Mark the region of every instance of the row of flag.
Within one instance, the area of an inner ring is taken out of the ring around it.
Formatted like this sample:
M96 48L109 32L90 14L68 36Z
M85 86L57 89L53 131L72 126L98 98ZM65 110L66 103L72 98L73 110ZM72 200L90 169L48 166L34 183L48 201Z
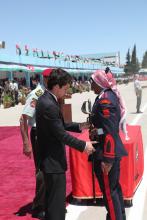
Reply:
M34 56L38 57L49 58L49 59L54 58L56 59L61 57L63 56L63 52L55 52L57 51L50 52L46 51L48 52L44 52L43 50L39 50L36 48L32 49L32 52L30 52L30 50L28 46L26 45L25 45L23 54L27 56L29 56L31 54ZM22 55L22 51L21 47L17 44L16 45L16 54L18 55Z
M77 62L86 63L91 64L100 63L108 65L112 65L115 66L115 61L114 63L110 62L109 63L103 60L104 59L99 59L89 58L83 57L79 55L66 55L62 52L59 52L55 51L51 52L47 51L45 52L42 50L38 50L37 48L33 49L32 48L32 52L30 52L29 47L26 45L25 45L23 54L27 56L29 56L31 53L34 57L45 58L52 59L52 58L56 60L56 59L60 59L64 61ZM19 45L17 43L16 46L16 52L18 55L22 55L22 51Z
M32 48L32 52L30 52L29 47L26 45L25 45L23 54L27 56L29 56L31 54L35 57L53 59L51 58L57 59L61 59L65 61L78 62L80 61L85 62L85 63L90 61L90 59L88 58L84 58L78 55L66 55L62 52L52 51L54 52L45 52L42 50L38 50L37 48L33 49ZM18 44L16 44L16 52L18 55L22 55L22 50Z

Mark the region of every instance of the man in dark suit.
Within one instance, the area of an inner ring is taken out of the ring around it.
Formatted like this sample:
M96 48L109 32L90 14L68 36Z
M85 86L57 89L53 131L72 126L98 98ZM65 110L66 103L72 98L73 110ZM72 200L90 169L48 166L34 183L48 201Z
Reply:
M92 142L86 142L78 139L70 135L66 130L71 131L80 132L80 128L78 123L65 124L60 108L58 100L64 97L68 89L71 82L71 76L65 71L61 69L53 69L51 73L48 77L48 82L47 89L43 95L39 98L36 107L36 121L37 133L40 155L40 167L44 174L46 190L45 215L45 220L65 220L65 207L66 185L65 172L67 168L65 145L68 145L82 152L87 152L85 153L90 154L95 151L92 145Z

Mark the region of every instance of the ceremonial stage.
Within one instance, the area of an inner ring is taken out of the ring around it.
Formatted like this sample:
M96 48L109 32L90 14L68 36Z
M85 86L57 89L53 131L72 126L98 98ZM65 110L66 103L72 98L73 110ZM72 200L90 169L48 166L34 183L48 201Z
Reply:
M133 198L134 194L142 180L144 168L144 157L142 135L140 126L127 126L129 140L126 140L124 134L120 133L121 138L128 153L128 156L123 157L121 161L120 172L120 184L121 184L126 207L132 206ZM100 190L99 185L95 176L93 182L92 175L92 162L88 162L88 157L86 154L82 154L74 149L69 148L70 154L71 175L72 185L72 197L71 202L74 204L86 204L101 205L102 194ZM78 137L85 140L89 142L89 138L88 130L86 130ZM94 185L94 190L93 188Z

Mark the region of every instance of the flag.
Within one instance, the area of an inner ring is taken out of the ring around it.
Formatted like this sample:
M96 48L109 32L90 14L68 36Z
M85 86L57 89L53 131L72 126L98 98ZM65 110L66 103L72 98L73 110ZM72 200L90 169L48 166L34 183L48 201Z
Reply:
M48 60L49 59L51 58L49 51L47 51Z
M50 59L54 57L48 50L47 53L48 59Z
M38 49L36 48L37 49L33 49L33 56L37 56L38 58Z
M21 55L21 50L18 44L16 44L16 54Z
M27 45L25 45L25 55L28 56L29 54L29 49Z
M42 49L41 52L41 56L44 57L44 53Z
M38 58L38 49L36 47L36 54Z
M53 51L54 58L56 59L56 51Z
M35 48L34 50L33 48L33 56L35 56L36 52Z

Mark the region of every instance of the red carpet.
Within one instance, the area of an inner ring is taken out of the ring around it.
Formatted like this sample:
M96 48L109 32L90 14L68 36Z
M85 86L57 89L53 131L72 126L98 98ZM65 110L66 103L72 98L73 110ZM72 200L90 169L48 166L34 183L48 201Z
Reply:
M34 168L33 159L29 159L25 157L22 153L22 143L20 134L19 127L0 127L0 185L0 220L9 220L14 219L26 220L35 219L31 217L31 203L34 196L35 179L34 172ZM67 196L71 191L71 184L70 171L68 166L67 179ZM17 212L21 213L21 216L18 216L14 213L19 213ZM67 146L67 159L69 154Z

